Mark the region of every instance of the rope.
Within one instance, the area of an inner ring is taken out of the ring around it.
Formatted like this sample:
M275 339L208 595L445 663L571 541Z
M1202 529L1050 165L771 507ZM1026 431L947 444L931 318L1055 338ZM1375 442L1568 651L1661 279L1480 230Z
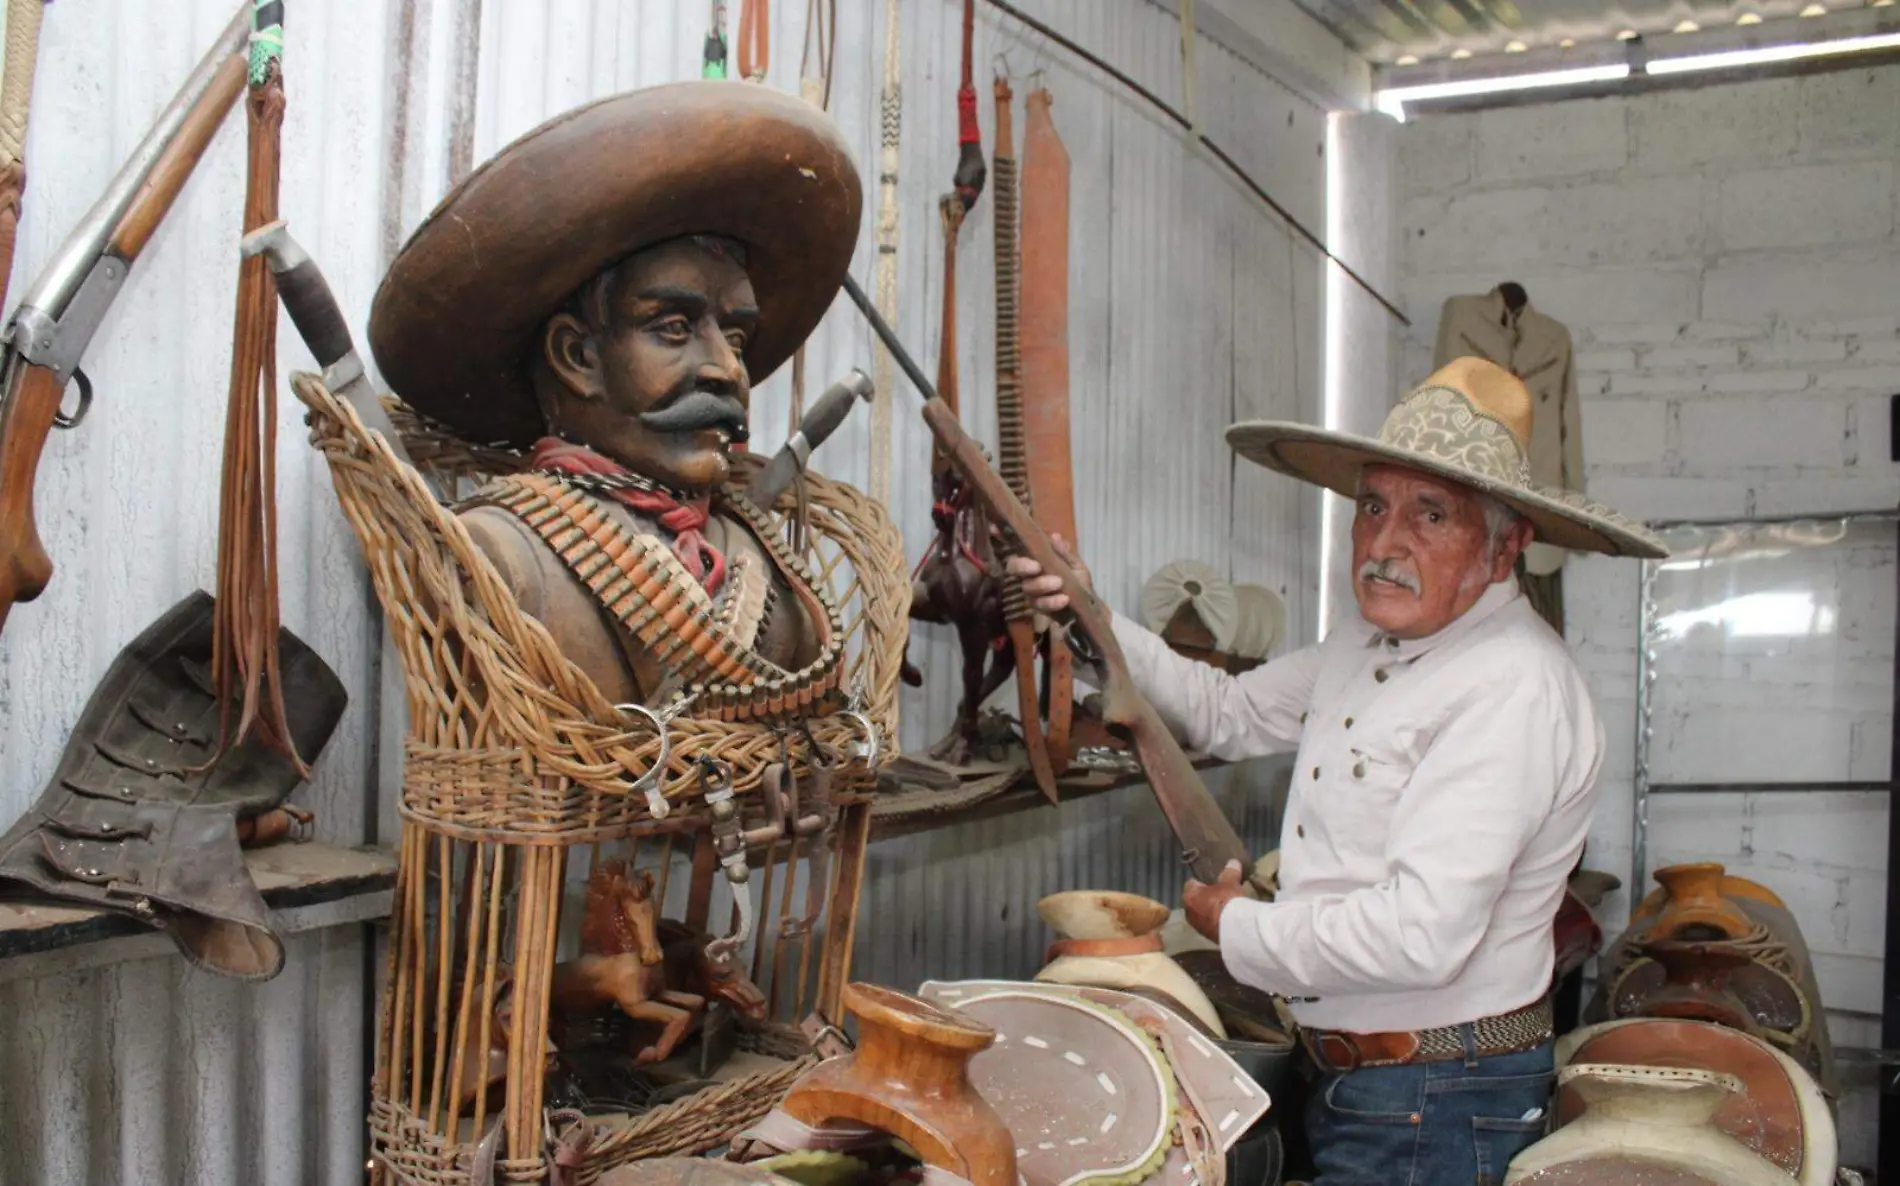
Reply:
M44 0L8 0L6 12L6 39L3 77L0 81L0 168L10 167L20 160L25 144Z
M4 60L0 72L0 307L4 307L25 186L24 147L28 123L44 0L9 0L5 9L6 37Z
M220 703L220 742L211 762L256 729L263 743L287 756L305 778L310 772L296 750L286 720L278 662L280 618L275 492L277 292L262 256L240 263L220 497L218 578L213 637L213 673ZM276 219L279 207L281 136L286 102L282 78L283 6L278 0L255 0L248 95L248 169L242 227L248 231ZM230 716L235 706L239 715L234 733Z
M886 0L885 23L884 75L880 103L880 163L875 296L877 308L887 324L896 324L897 283L899 150L902 118L900 45L900 20L898 0ZM874 359L875 390L871 412L872 451L869 478L869 493L875 501L888 506L891 495L891 477L894 365L890 351L881 338L876 341Z

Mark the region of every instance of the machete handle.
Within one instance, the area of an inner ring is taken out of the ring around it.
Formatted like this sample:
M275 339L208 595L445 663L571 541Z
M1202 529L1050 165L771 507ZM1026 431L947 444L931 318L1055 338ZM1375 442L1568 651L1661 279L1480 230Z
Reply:
M255 229L241 239L241 254L245 259L263 254L275 280L283 306L321 368L327 369L352 352L353 344L347 323L318 265L289 234L285 220L278 218Z
M861 370L854 368L849 374L826 390L807 412L801 423L798 432L804 436L809 450L814 451L828 439L847 417L856 401L870 402L874 389L871 381Z

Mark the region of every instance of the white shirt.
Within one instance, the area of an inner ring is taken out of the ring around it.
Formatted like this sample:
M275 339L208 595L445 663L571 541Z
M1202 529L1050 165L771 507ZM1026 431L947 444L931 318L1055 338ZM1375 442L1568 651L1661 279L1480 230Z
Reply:
M1427 1028L1472 1021L1529 1004L1548 990L1554 962L1553 925L1570 872L1580 857L1594 804L1605 735L1582 677L1564 644L1509 580L1492 585L1467 613L1433 637L1405 642L1385 635L1356 615L1319 644L1235 677L1174 653L1157 636L1119 614L1114 625L1136 684L1189 747L1232 761L1299 749L1282 833L1278 896L1272 903L1236 899L1222 914L1219 942L1227 968L1241 981L1286 998L1302 1026L1368 1032Z

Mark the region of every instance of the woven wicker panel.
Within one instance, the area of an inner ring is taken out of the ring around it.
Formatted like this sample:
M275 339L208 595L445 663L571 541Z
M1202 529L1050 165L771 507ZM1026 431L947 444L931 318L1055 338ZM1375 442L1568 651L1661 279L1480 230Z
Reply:
M500 471L517 455L457 441L411 413L402 414L406 447L429 474L403 462L312 374L292 376L292 389L310 410L311 441L326 457L343 511L357 535L406 674L409 720L404 816L448 835L544 844L582 843L628 834L653 818L635 783L659 758L660 740L644 721L623 717L558 649L544 626L521 612L499 574L443 500ZM896 701L911 596L900 536L883 507L848 485L807 476L812 565L841 611L847 639L843 686L861 693L865 714L878 728L882 761L895 756ZM764 767L781 756L781 735L765 725L695 719L689 711L670 724L671 754L659 786L669 803L687 805L700 787L695 759L708 754L730 765L736 792L754 792ZM811 734L821 745L843 752L864 739L852 719L833 711L810 720ZM735 481L744 483L762 462L745 454L735 459ZM869 790L875 776L859 763L850 768L856 790ZM773 511L776 525L789 534L790 492ZM809 746L795 739L790 754L801 773L809 760Z

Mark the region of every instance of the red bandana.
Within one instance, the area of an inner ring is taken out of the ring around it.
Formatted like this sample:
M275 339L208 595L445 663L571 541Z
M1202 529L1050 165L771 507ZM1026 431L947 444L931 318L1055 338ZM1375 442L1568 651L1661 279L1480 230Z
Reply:
M710 518L710 495L685 504L661 492L628 488L605 492L621 504L639 513L656 519L662 527L675 534L673 549L688 570L709 593L717 593L726 577L726 560L701 534ZM627 469L591 450L549 436L537 441L526 465L529 470L547 470L565 474L615 476L631 474Z

